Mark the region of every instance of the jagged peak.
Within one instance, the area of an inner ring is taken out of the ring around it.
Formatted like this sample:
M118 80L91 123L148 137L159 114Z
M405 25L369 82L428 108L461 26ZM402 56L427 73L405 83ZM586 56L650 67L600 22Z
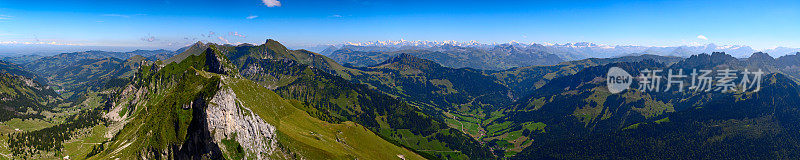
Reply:
M164 61L164 64L168 64L172 62L180 63L182 60L192 55L199 55L201 54L209 48L214 43L204 43L200 41L198 41L192 45L187 47L182 48L178 50L177 49L178 54L172 57L171 57Z
M195 46L202 46L206 44L201 41L197 41L197 42L192 45Z
M188 45L185 49L184 48L181 53L185 52L186 50L195 49L202 49L207 47L211 45L213 43L204 43L200 41L199 41L195 43L189 46ZM180 51L182 50L179 50Z
M276 45L283 46L280 42L273 39L267 39L264 44L267 45Z
M748 59L761 59L770 60L774 60L774 58L768 54L766 53L760 52L756 52L752 54Z
M731 55L724 52L712 52L711 57L712 59L719 60L727 61L730 60L736 60L736 58Z
M223 58L217 55L217 52L215 47L209 47L204 51L205 55L205 65L208 67L208 71L214 73L221 74L225 74L229 72L234 69L232 69L224 67L229 65L226 65Z
M206 44L201 41L198 41L194 43L181 48L177 50L176 51L176 52L181 53L191 48L198 47L206 46L208 44Z
M734 57L723 52L712 52L712 54L703 53L695 55L690 56L690 57L679 62L672 67L691 68L710 68L719 65L728 63L733 62L739 60Z
M272 43L279 43L279 42L273 39L267 39L265 42L265 44Z
M263 45L269 49L273 50L277 52L287 52L289 51L288 48L287 48L279 42L275 40L271 39L267 39L265 43Z

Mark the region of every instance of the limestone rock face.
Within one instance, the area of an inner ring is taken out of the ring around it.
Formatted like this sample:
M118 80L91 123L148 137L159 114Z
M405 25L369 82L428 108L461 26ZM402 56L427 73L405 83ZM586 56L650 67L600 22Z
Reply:
M206 109L208 130L211 131L213 139L217 144L222 144L221 139L232 139L234 132L236 135L235 140L246 150L247 154L252 154L259 159L265 159L274 152L278 148L276 128L272 125L267 123L260 117L247 108L237 102L236 94L229 88L222 88L211 100Z

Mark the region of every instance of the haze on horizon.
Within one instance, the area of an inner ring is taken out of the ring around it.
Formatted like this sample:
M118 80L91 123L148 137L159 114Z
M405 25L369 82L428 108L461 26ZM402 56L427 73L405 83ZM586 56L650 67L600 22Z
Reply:
M277 0L189 1L181 0L101 1L18 1L0 0L0 54L10 54L24 50L30 53L61 52L67 50L96 50L127 51L137 49L176 49L198 41L225 44L251 43L260 44L266 39L275 39L295 49L322 45L383 40L476 41L483 43L503 43L513 41L527 43L558 43L588 42L611 45L670 46L717 44L722 45L747 45L759 50L780 47L800 48L800 20L800 2L794 1L621 1L611 2L589 1L507 1L502 3L485 1L383 1L359 0L337 1Z

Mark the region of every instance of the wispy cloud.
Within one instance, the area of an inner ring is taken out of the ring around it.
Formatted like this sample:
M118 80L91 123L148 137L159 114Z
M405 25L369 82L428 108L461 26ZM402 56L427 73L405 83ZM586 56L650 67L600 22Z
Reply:
M145 37L141 38L142 41L151 42L157 41L159 39L157 39L153 36L147 36L149 37Z
M0 14L0 22L8 22L14 18L13 16L5 15Z
M277 0L262 0L263 3L268 7L280 7L281 5L281 3Z
M337 14L333 14L335 15L332 15L329 17L340 18L344 16Z
M698 35L697 38L699 39L708 40L708 38L706 36L702 35Z
M206 35L207 34L201 34L201 38L202 37L212 38L215 34L216 33L212 31L208 31L210 32Z
M226 43L227 44L231 43L226 39L221 36L220 36L217 38L221 41Z
M235 36L243 38L246 38L246 36L238 33L239 32L230 32L228 33L232 36Z
M251 16L247 16L246 19L254 19L258 17L257 15L249 15Z

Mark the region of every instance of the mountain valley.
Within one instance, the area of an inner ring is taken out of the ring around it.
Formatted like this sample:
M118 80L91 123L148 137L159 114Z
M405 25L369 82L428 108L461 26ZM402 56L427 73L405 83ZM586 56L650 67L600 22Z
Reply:
M65 53L52 56L5 58L14 62L0 61L0 147L1 159L337 159L695 159L764 158L768 159L797 158L800 111L800 89L798 85L800 53L775 58L758 51L747 58L737 58L722 51L681 57L639 54L607 58L589 58L574 60L548 52L521 50L519 46L499 45L487 50L455 46L442 46L439 51L411 49L394 51L359 49L338 49L325 55L305 50L291 50L276 40L268 39L262 44L219 44L199 42L175 51L154 51L112 52L94 51ZM642 70L694 69L764 70L760 91L710 92L649 92L639 89L639 83L620 93L611 93L606 83L606 71L615 66L638 76ZM497 55L479 59L477 55Z

